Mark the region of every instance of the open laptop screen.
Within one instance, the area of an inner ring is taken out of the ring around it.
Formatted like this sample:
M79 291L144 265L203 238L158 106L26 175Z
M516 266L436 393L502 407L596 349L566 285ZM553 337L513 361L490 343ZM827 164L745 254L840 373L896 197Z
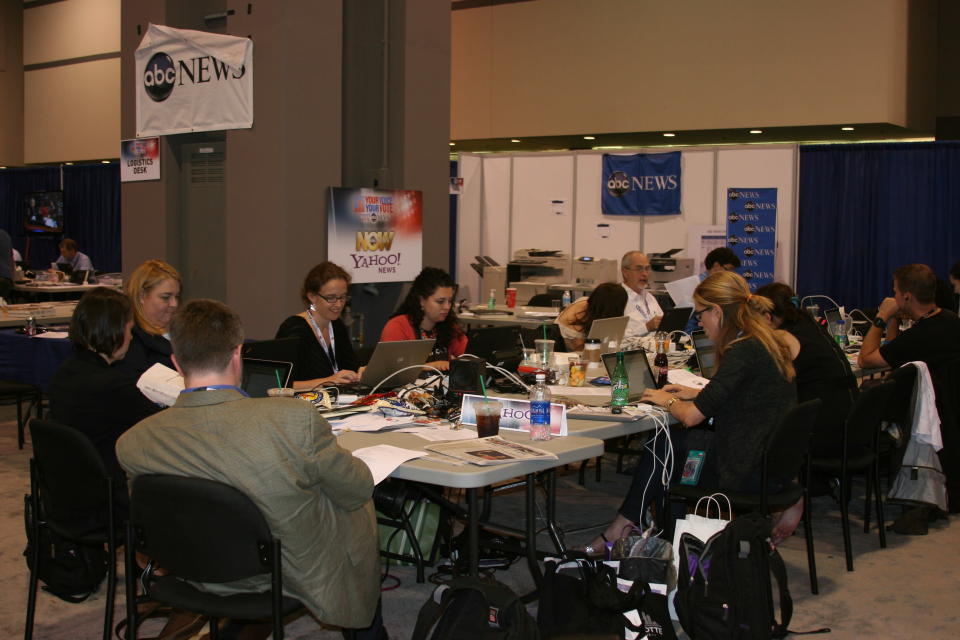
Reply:
M288 386L293 364L286 362L272 361L243 358L243 369L241 387L250 397L267 397L267 389Z
M715 344L707 337L705 332L701 331L695 331L692 335L693 342L700 371L700 375L705 378L712 378L717 368L717 357Z
M630 391L629 398L632 403L638 400L644 389L656 389L656 382L648 360L646 351L641 349L624 352L624 362L629 382ZM611 378L617 363L617 352L602 354L603 364Z

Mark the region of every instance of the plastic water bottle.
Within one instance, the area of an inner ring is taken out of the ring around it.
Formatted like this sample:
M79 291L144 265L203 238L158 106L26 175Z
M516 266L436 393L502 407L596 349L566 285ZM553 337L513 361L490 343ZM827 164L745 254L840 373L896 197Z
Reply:
M611 384L611 412L615 414L620 414L625 406L629 403L629 379L627 375L624 363L624 353L621 351L617 353L617 362L613 372L610 378Z
M562 297L562 307L565 308L571 304L572 300L571 290L564 290Z
M536 384L529 392L530 410L530 424L529 431L531 440L538 441L551 440L551 427L550 423L551 413L551 393L546 384L546 375L539 372L536 376Z
M848 347L848 337L844 319L841 316L837 321L835 327L836 334L835 335L835 339L842 351Z
M496 304L496 293L495 289L491 289L490 292L487 303L487 308L491 310L495 308Z

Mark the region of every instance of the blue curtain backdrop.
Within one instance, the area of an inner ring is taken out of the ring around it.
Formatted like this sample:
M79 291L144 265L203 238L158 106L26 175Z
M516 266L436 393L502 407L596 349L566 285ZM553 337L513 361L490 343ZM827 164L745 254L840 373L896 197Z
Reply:
M115 162L107 164L88 164L63 167L64 215L64 235L31 234L29 262L32 267L45 268L59 256L57 245L62 237L70 237L77 241L81 251L89 255L96 269L100 271L116 272L121 270L120 202L119 165ZM0 227L10 232L14 247L24 254L27 236L23 229L24 197L31 192L61 189L60 167L31 167L0 170Z
M900 265L916 262L928 264L943 279L951 266L960 258L960 142L932 142L848 145L813 145L800 147L797 291L800 295L825 294L849 308L877 307L882 298L892 295L892 271Z

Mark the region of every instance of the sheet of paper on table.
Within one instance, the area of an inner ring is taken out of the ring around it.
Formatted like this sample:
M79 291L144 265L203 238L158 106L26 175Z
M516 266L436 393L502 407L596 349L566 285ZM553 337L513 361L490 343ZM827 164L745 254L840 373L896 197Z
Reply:
M427 452L415 451L385 444L380 444L353 451L353 456L363 461L369 468L373 476L374 484L378 484L387 477L398 467L406 461L426 456Z
M58 339L69 338L69 332L55 331L46 331L46 332L38 334L32 337L39 338Z
M365 413L357 414L342 418L328 418L331 424L332 429L336 431L343 431L348 430L362 432L375 432L390 428L394 428L410 424L414 421L415 416L403 417L386 417L377 412L367 412Z
M668 382L674 384L680 384L699 389L704 387L709 383L709 379L698 376L687 370L679 369L668 369Z
M469 429L451 429L447 427L423 426L412 426L399 429L396 432L406 433L410 433L429 441L444 441L459 440L476 439L478 434L474 431Z

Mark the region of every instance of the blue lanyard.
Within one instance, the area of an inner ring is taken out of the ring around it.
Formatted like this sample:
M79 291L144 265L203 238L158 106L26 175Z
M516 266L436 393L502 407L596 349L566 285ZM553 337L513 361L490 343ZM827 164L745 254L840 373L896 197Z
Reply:
M251 397L244 390L234 385L211 385L207 386L186 388L179 393L183 394L201 391L212 391L224 389L231 389L235 390L246 397Z

